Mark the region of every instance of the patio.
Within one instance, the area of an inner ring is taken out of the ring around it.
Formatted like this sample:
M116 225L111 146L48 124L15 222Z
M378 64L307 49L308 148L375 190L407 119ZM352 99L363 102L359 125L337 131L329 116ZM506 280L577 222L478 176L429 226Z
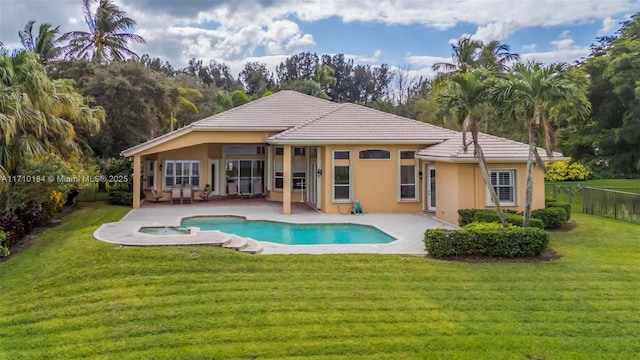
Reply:
M316 254L341 253L425 254L423 240L424 231L428 228L452 228L452 226L434 219L430 213L375 213L360 215L338 215L324 214L311 208L304 203L293 203L291 215L282 215L282 204L267 201L263 199L219 199L212 201L183 205L144 202L141 208L132 210L117 223L104 224L94 232L94 237L102 241L130 245L175 245L206 244L196 236L207 232L201 232L195 236L157 235L151 236L137 232L140 226L179 226L182 218L196 216L228 215L245 217L249 220L265 220L295 223L350 223L375 226L398 240L388 244L352 245L286 245L268 242L260 242L263 254Z

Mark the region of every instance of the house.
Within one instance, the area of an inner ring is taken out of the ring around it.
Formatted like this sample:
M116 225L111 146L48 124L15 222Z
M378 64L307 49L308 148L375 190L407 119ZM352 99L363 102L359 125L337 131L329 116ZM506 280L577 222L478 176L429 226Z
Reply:
M201 120L123 151L122 155L133 158L134 182L134 208L140 207L140 192L144 192L144 198L153 200L152 189L161 194L161 201L171 201L171 188L187 184L196 190L196 200L202 195L198 190L210 185L210 196L225 196L230 189L237 189L241 194L264 193L268 201L281 202L284 214L291 214L291 202L304 202L326 214L349 213L357 200L366 212L411 212L430 211L446 222L457 223L458 208L491 208L492 204L471 146L464 152L461 133L350 103L339 104L291 91L282 91ZM528 148L525 144L481 133L480 139L502 207L523 210L525 195L525 168ZM534 167L534 208L544 207L544 173Z

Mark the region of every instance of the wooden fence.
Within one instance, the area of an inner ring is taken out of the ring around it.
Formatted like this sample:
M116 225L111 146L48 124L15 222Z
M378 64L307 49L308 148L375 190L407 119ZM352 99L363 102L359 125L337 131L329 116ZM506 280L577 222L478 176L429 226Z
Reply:
M602 216L633 223L640 224L640 194L632 192L595 188L585 187L582 190L583 212L587 214Z

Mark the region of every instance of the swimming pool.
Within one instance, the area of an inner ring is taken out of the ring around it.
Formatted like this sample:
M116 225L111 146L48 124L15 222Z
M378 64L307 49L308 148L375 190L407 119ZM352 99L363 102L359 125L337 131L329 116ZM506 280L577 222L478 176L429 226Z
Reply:
M197 217L183 219L180 225L182 227L198 227L202 230L218 230L222 232L250 238L261 241L268 241L282 244L295 245L321 245L344 244L379 244L390 243L396 239L372 226L353 224L295 224L280 222L255 220L248 220L238 217Z

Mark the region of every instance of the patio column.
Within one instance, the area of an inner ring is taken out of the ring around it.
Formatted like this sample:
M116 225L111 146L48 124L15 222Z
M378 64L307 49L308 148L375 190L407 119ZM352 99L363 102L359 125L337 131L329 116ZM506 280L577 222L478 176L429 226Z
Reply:
M284 145L283 150L283 214L287 215L291 215L291 198L292 184L291 161L291 153L292 149L290 145Z
M133 180L132 178L133 186L133 208L138 208L140 207L141 177L141 166L142 168L141 159L141 155L134 155L133 160Z

